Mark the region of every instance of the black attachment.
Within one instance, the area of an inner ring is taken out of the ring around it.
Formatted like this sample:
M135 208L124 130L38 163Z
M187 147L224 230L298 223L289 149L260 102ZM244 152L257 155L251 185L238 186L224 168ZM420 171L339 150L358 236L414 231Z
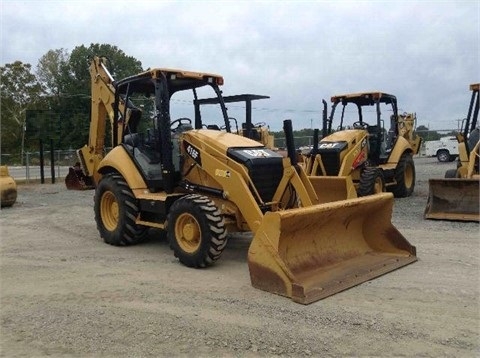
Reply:
M289 157L292 165L295 166L297 165L297 159L295 147L294 142L293 132L292 121L290 120L284 120L283 124L284 123L283 127L285 135L287 151Z

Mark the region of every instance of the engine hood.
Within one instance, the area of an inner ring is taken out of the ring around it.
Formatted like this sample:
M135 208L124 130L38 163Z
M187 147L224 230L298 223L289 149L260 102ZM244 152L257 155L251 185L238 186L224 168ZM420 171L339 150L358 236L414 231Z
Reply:
M321 142L349 142L349 143L353 142L357 142L369 134L366 130L352 129L350 130L346 130L335 132L327 136L320 141Z
M201 144L206 144L221 152L226 154L229 148L264 148L263 144L248 138L239 135L216 130L199 129L197 130L191 130L183 134L184 140L188 141L195 145L202 146Z

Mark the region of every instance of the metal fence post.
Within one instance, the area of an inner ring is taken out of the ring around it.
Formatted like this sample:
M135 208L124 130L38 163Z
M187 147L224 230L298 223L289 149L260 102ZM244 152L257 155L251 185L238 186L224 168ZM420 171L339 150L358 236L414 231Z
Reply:
M29 167L30 165L30 153L28 152L26 152L26 167L25 165L26 171L26 182L29 183L30 175Z

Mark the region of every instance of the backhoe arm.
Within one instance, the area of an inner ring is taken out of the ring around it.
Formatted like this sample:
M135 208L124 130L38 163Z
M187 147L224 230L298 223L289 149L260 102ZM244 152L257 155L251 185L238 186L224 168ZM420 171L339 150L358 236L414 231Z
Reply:
M114 80L105 65L105 58L95 57L90 66L91 84L91 115L88 145L85 146L77 151L84 174L89 177L92 177L96 184L98 180L96 170L104 155L105 139L106 135L107 115L110 121L110 126L112 142L111 145L113 147L119 144L122 140L124 128L133 113L133 109L126 107L124 99L120 98L118 107L120 123L114 126L114 111L115 93ZM114 128L118 128L115 136L113 132ZM125 121L121 120L126 117Z

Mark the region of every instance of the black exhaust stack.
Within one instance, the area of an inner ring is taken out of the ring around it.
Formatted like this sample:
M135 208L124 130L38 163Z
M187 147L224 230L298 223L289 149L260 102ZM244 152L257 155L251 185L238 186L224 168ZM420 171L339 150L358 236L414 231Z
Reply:
M323 103L322 120L322 138L324 138L328 135L327 120L327 103L323 98L322 103ZM318 139L317 137L317 141L318 143Z
M291 120L284 120L283 125L284 132L286 141L287 153L292 165L295 166L297 165L297 158L296 151L294 143L293 131L292 122Z
M310 154L314 156L317 154L318 154L319 144L319 129L314 129L313 138L313 147Z

